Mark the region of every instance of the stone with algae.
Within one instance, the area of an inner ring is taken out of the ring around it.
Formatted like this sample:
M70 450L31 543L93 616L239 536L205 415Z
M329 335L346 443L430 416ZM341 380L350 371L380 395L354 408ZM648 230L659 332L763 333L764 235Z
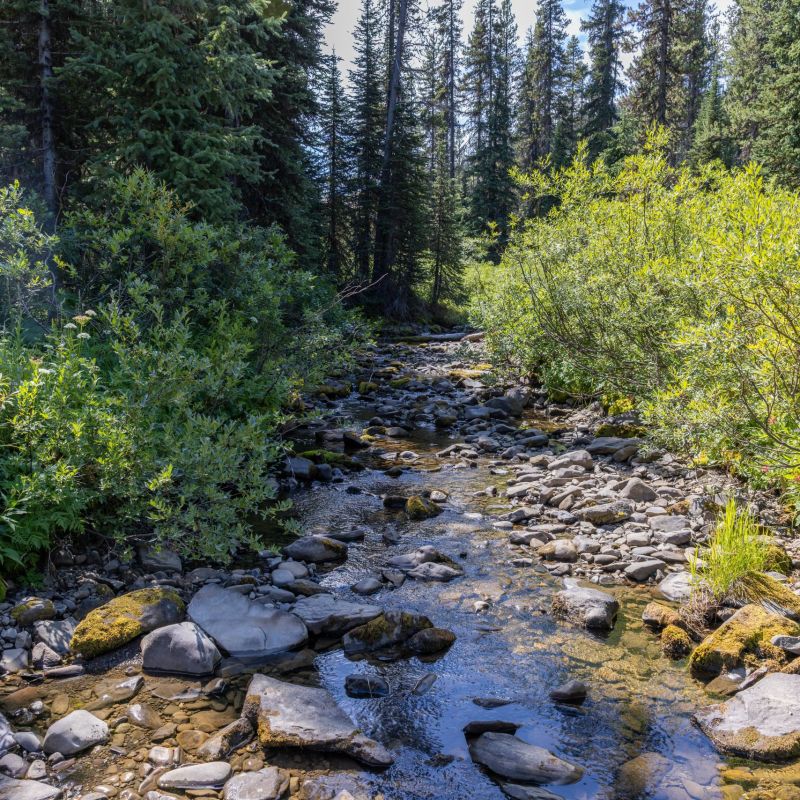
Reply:
M176 592L162 588L145 588L116 597L89 613L77 626L72 636L69 648L85 657L92 658L120 647L141 635L164 626L180 622L184 615L184 603Z

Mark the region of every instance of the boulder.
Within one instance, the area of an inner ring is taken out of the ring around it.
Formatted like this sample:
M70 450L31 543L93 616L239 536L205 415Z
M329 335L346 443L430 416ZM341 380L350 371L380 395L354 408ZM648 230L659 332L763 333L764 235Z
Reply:
M182 561L180 557L176 552L166 549L159 549L149 546L141 546L138 550L139 559L144 569L152 571L178 572L182 572Z
M387 561L387 566L396 569L408 572L415 569L421 565L428 563L439 563L460 571L458 565L449 557L429 545L425 545L414 551L392 557Z
M345 690L348 696L356 698L370 698L388 696L390 688L388 682L382 677L377 675L357 674L352 674L345 677Z
M689 572L677 572L668 575L659 583L657 588L659 593L666 599L675 602L682 602L688 600L691 596L693 588L692 577Z
M67 655L70 650L70 644L76 628L76 622L70 618L60 620L41 620L34 623L34 633L37 641L47 646L50 650L59 655Z
M675 625L680 627L682 623L680 615L677 611L667 606L657 602L652 602L647 604L643 612L642 617L643 622L650 627L659 630L669 625Z
M741 666L757 666L760 660L766 657L783 657L780 649L771 644L772 637L781 635L792 636L800 635L800 625L779 615L772 613L757 605L751 604L743 607L708 636L692 653L689 663L692 673L697 676L712 677Z
M588 470L592 469L594 462L592 455L585 450L578 450L565 453L557 457L547 465L547 470L552 471L569 467L577 467Z
M433 627L434 628L427 628L416 633L407 640L406 645L408 650L419 655L428 655L437 653L451 646L456 641L456 635L451 631L446 629Z
M530 782L536 784L550 784L561 785L570 784L580 780L583 774L582 768L559 758L544 748L529 744L516 736L506 733L488 732L483 734L469 744L469 749L472 760L486 767L493 773L503 778Z
M433 501L425 497L418 495L413 495L406 500L405 507L405 511L409 518L415 520L420 520L435 517L442 513L442 509Z
M630 579L639 582L644 581L656 574L660 570L666 567L665 562L659 559L652 558L639 561L635 561L627 566L624 571L625 575Z
M629 518L634 511L630 503L623 501L613 501L583 508L574 512L580 519L590 522L596 525L602 525L619 523Z
M418 632L426 629L433 628L431 621L425 616L396 611L385 611L383 614L367 623L348 632L343 639L344 652L350 655L371 652L403 644Z
M687 632L679 626L670 624L662 629L660 640L662 651L667 657L674 659L679 659L684 657L690 653L692 649L692 641Z
M393 763L393 757L382 745L364 735L341 709L327 690L284 682L257 673L251 680L247 690L242 714L258 732L259 742L266 747L288 747L346 754L370 766L385 767Z
M222 657L213 641L193 622L184 622L160 628L146 635L141 642L144 671L188 675L211 675Z
M284 553L290 558L309 563L322 563L346 559L348 549L345 543L323 535L315 534L301 537L284 548Z
M588 693L588 688L585 683L576 680L572 680L557 687L550 692L550 696L555 702L574 704L580 704L584 702Z
M627 482L620 493L621 497L637 502L650 502L656 499L658 495L652 488L639 478L634 477Z
M36 780L20 780L0 775L0 800L54 800L62 795L61 789Z
M54 605L51 600L35 597L29 597L19 603L12 608L10 612L12 618L16 624L22 627L28 626L39 620L52 619L56 614Z
M327 636L340 636L355 627L365 624L382 613L382 609L377 606L361 603L356 603L338 599L330 594L322 593L307 597L303 597L296 602L293 609L294 614L303 620L308 630L313 634L323 634Z
M800 675L774 673L766 676L754 685L741 691L725 702L696 712L694 719L718 749L724 753L745 758L772 761L792 759L800 757Z
M103 743L109 739L109 729L105 722L87 711L83 710L76 710L51 725L47 730L43 743L43 751L47 754L59 753L65 756L77 754L97 744Z
M70 645L72 650L88 658L92 658L121 646L141 635L160 627L181 621L184 614L184 604L175 591L161 588L148 588L131 592L115 598L90 612L76 627Z
M276 767L270 766L254 772L245 772L236 775L225 784L223 796L225 800L278 800L285 792L289 785L289 775Z
M588 629L609 630L613 628L619 606L618 601L610 594L597 589L582 587L572 580L568 578L565 582L566 588L558 592L553 598L552 609L555 616L574 621Z
M198 590L192 599L187 610L188 616L225 651L232 656L240 658L261 658L294 649L307 642L308 632L305 625L299 617L266 604L252 601L238 592L211 583Z
M539 557L545 560L573 563L578 560L578 551L573 541L565 539L559 539L545 544L537 548L536 552Z
M425 562L407 572L408 577L414 579L424 581L429 581L446 582L463 575L463 571L443 563Z
M632 450L634 453L641 443L638 438L630 438L612 437L599 437L593 440L585 449L592 455L613 455L619 451L624 450Z

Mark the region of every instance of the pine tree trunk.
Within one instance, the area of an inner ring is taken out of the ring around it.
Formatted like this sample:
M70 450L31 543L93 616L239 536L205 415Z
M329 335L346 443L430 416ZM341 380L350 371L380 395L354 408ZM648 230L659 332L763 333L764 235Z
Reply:
M49 0L41 0L38 45L41 87L41 135L43 192L50 218L50 225L54 229L58 212L56 182L56 156L54 130L54 111L50 85L53 75L52 66Z
M373 270L373 282L380 282L375 288L378 293L384 296L389 287L385 285L391 270L393 258L392 247L392 226L390 216L389 200L391 193L391 164L396 113L398 100L408 7L408 0L398 0L397 29L388 94L385 138L384 143L379 194L380 198L378 216L376 222L374 263Z

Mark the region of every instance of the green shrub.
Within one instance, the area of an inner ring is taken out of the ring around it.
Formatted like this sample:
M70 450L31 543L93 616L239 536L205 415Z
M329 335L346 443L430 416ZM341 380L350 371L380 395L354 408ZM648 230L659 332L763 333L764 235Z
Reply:
M317 384L327 370L343 365L363 335L357 320L343 314L329 289L298 268L278 229L225 227L193 222L168 190L146 173L138 172L113 184L117 202L102 211L84 206L67 215L60 238L61 272L60 310L74 309L45 335L34 335L30 310L31 284L4 309L7 332L0 341L0 571L30 565L37 554L65 535L87 533L125 548L138 541L158 541L185 554L225 562L243 545L259 546L252 523L284 512L286 504L277 502L273 469L285 451L278 432L288 404L302 386ZM43 245L56 246L54 240L38 238L29 214L15 209L22 197L12 193L13 202L0 205L0 252L19 253L17 274L24 275Z
M582 148L572 166L548 176L539 174L522 178L526 191L558 200L547 216L519 224L500 266L481 274L472 304L473 317L484 328L497 367L537 377L552 395L596 396L610 403L622 399L636 407L660 444L685 451L703 463L723 463L760 486L777 485L800 510L800 352L797 324L800 314L800 197L766 182L756 167L730 172L717 163L696 172L672 167L664 154L659 133L654 134L644 152L626 159L612 174L601 162L589 163Z

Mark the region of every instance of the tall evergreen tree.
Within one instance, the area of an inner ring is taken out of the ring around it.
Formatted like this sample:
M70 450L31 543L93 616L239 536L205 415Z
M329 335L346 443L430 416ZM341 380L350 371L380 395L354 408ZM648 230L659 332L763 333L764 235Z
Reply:
M570 163L576 151L578 142L584 130L584 113L587 70L578 38L573 35L568 41L565 52L561 91L559 101L558 118L553 145L553 162L557 167Z
M589 72L586 89L585 106L586 121L584 131L592 155L596 155L606 144L606 132L614 125L618 118L617 97L622 88L622 68L620 57L624 32L624 5L618 0L595 0L588 18L581 24L582 30L586 32L589 46Z
M765 76L766 84L761 97L761 119L766 121L753 149L753 156L764 163L768 171L786 185L796 188L800 187L800 0L780 0L775 11L774 24L770 31L766 49L772 66Z
M378 193L381 169L384 125L385 75L385 62L383 56L384 26L378 0L363 0L361 12L354 31L355 55L350 81L352 88L351 108L352 144L354 167L352 193L354 197L353 246L357 278L363 282L368 281L372 272L372 244L378 205Z
M342 283L351 277L349 250L349 226L347 201L348 177L348 167L347 100L343 90L338 57L334 51L325 60L325 71L319 91L319 130L322 155L321 160L322 208L324 220L324 234L323 251L328 273Z
M503 0L498 9L493 0L482 0L476 8L475 25L465 55L467 105L471 139L468 163L471 221L474 231L482 233L492 226L499 234L499 246L505 241L514 195L514 187L509 172L514 163L513 143L511 136L513 112L513 92L518 63L516 43L516 24L509 0Z
M726 111L720 77L720 66L718 62L713 66L709 85L702 99L694 131L693 143L689 155L689 161L693 164L701 164L719 160L728 166L732 164L735 153L730 133L730 126Z

